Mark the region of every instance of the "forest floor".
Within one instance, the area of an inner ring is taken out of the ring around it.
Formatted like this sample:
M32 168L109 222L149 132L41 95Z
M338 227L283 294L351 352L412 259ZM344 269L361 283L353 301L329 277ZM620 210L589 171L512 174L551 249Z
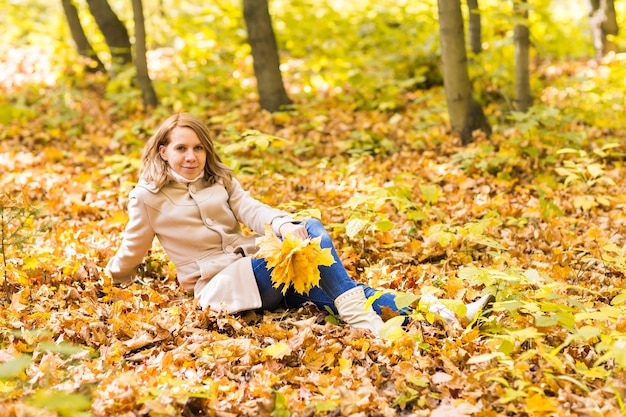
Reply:
M75 87L14 85L16 77L4 78L4 89L23 101L4 102L0 149L0 190L3 306L0 310L0 413L4 416L226 416L351 415L374 416L620 416L626 411L626 228L625 87L605 75L625 63L617 59L598 66L592 62L545 69L545 77L553 77L552 86L541 92L533 114L511 121L498 114L492 138L478 134L472 144L462 147L445 122L445 101L442 89L406 92L393 112L356 108L348 93L296 105L296 110L272 115L261 111L254 101L226 102L201 110L225 159L237 168L239 180L257 199L297 214L318 214L328 226L346 268L355 279L381 289L418 295L433 291L455 308L489 290L498 297L493 315L478 327L450 326L417 310L404 330L384 339L347 327L316 307L232 315L202 311L177 284L174 270L157 242L143 266L143 274L127 287L110 287L102 270L119 245L126 220L126 197L136 180L141 145L166 114L162 109L152 114L120 110L119 103L103 100L98 89L77 91Z

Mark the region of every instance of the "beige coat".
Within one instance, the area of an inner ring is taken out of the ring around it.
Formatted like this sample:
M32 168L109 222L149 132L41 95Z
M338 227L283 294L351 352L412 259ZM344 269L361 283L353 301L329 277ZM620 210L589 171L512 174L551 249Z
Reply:
M271 224L276 235L281 225L294 221L287 213L270 207L251 197L234 178L230 189L221 184L210 185L202 179L189 184L171 183L158 190L149 184L141 182L130 192L128 208L129 221L126 227L122 244L115 256L109 261L107 268L116 283L128 281L136 272L136 268L144 259L156 236L176 267L178 281L185 290L192 291L203 307L219 311L224 310L230 313L261 307L261 299L252 269L250 255L256 252L255 237L243 235L240 222L259 234L263 234L265 224Z

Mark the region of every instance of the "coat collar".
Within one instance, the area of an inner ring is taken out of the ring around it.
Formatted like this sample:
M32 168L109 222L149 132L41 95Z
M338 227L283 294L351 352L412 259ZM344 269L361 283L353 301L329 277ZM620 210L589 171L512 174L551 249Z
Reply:
M206 183L202 177L199 178L187 184L182 183L174 181L170 181L161 188L170 187L176 188L187 189L189 185L194 185L204 188L206 185ZM155 194L160 191L153 182L147 182L144 180L140 180L137 185Z

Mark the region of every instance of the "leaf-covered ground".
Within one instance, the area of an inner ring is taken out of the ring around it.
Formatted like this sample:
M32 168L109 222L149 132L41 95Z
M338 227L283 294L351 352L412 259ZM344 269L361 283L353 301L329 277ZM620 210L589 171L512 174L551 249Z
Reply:
M471 301L487 290L498 295L493 316L479 328L450 327L417 312L403 333L385 340L348 328L314 307L230 316L198 310L191 296L176 286L175 272L157 243L146 261L143 276L126 288L108 286L102 269L119 244L125 221L126 196L136 180L140 146L167 112L120 114L112 103L84 91L74 94L69 86L24 88L24 110L14 104L0 137L3 275L0 341L0 413L4 416L196 416L310 416L314 415L411 416L622 416L626 394L626 235L625 102L622 59L616 58L600 66L590 62L542 69L553 80L529 115L516 115L512 121L490 109L497 126L491 139L478 135L474 143L463 148L447 128L443 90L405 92L394 111L361 110L343 95L301 104L296 111L270 115L260 111L254 100L221 104L202 110L228 163L237 167L241 181L258 199L296 213L317 213L330 228L345 265L355 279L376 287L416 294L433 291L446 300ZM20 89L4 80L4 89Z

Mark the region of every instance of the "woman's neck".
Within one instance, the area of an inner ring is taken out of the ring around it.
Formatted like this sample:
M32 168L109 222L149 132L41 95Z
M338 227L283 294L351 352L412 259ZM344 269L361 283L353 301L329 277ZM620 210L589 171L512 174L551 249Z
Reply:
M199 175L195 178L190 180L182 176L171 169L169 171L171 176L176 182L184 184L189 184L194 182L204 177L204 172Z

